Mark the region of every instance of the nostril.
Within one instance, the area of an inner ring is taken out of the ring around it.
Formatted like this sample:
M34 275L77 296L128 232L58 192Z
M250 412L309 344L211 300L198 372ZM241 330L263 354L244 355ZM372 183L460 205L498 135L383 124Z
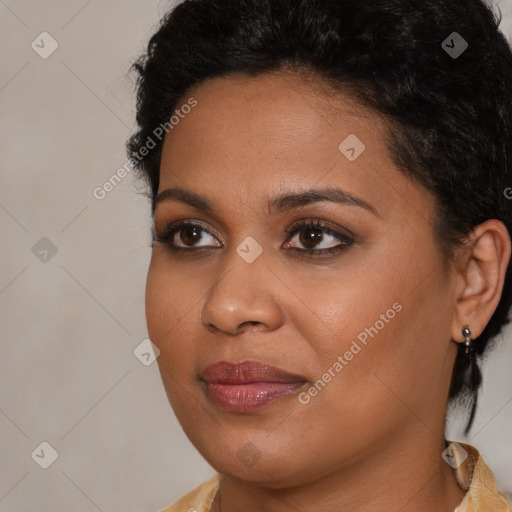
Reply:
M261 325L261 322L255 321L247 321L240 324L240 325L237 330L238 332L244 330L246 327L251 326L256 326Z

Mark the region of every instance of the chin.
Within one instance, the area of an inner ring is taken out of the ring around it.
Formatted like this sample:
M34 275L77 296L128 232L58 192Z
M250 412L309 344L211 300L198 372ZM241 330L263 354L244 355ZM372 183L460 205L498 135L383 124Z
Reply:
M237 479L270 488L280 488L300 485L307 482L311 479L310 475L314 460L308 462L308 454L301 454L298 450L299 444L296 437L286 442L280 437L278 448L267 438L268 432L263 432L258 435L248 435L232 437L226 432L221 441L210 437L199 440L189 436L191 441L202 456L218 473Z

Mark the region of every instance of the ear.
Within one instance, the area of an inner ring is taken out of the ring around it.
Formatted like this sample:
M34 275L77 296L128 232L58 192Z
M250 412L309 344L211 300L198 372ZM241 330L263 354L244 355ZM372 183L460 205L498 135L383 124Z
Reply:
M456 308L452 330L452 339L458 342L464 342L461 330L467 324L471 331L473 339L478 337L483 331L497 307L501 297L507 268L511 253L511 243L509 233L503 222L492 218L474 228L459 255L456 264L457 271L455 288L456 292Z

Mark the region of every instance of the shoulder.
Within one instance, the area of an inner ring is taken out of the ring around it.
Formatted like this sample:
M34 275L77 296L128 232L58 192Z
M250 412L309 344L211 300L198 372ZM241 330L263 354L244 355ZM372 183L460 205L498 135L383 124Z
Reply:
M208 512L211 504L219 486L219 475L218 473L209 480L203 483L185 495L169 507L160 512Z

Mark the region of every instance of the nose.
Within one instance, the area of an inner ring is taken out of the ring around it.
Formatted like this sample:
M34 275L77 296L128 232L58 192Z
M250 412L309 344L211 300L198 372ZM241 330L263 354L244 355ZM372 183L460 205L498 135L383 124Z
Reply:
M215 277L215 284L210 288L201 311L201 321L208 329L236 335L247 330L276 330L282 323L283 315L279 301L278 290L283 290L283 284L279 281L261 256L252 263L247 263L235 251L221 277Z

